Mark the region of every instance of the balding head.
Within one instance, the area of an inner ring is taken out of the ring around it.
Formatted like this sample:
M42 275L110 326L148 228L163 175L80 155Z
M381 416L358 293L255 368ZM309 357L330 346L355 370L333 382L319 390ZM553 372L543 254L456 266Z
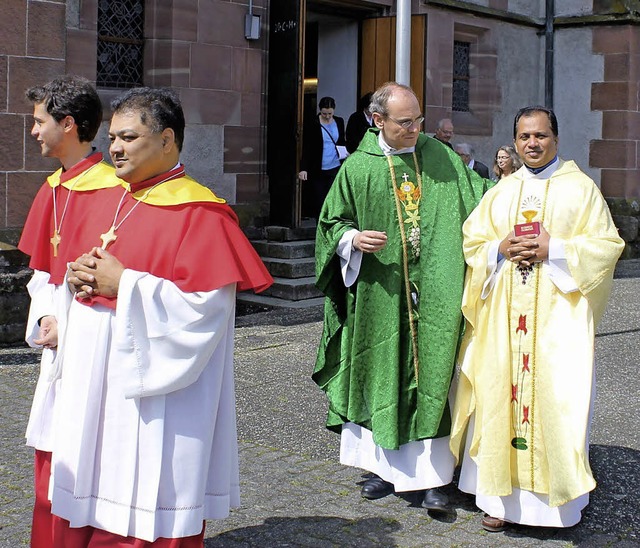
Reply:
M436 138L444 142L449 142L454 134L454 127L450 118L444 118L439 120L435 134Z

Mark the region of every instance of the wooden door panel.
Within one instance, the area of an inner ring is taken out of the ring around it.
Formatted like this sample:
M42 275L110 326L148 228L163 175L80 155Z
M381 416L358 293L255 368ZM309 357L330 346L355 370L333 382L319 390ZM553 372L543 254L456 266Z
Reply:
M378 18L365 19L362 24L361 45L360 95L374 90L385 82L395 79L395 60L396 20L395 16ZM411 85L419 99L421 105L424 106L425 72L425 46L426 16L417 15L412 17L411 28L411 55L410 66L411 74L410 79Z

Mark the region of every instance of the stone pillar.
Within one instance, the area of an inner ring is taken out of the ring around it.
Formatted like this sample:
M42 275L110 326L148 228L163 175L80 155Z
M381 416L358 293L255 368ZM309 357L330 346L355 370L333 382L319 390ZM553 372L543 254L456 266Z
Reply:
M591 109L602 111L602 139L590 141L590 166L601 168L601 190L607 198L614 220L626 245L622 259L640 258L640 241L638 229L640 210L640 159L638 153L640 142L640 112L638 100L640 71L640 26L622 26L598 27L593 29L593 52L602 55L604 60L604 81L592 84Z
M603 120L602 139L590 141L590 166L601 168L601 190L606 197L640 198L640 166L637 150L640 139L640 115L638 100L640 69L640 26L622 26L598 27L593 29L593 52L602 55L604 60L604 81L592 84L591 110L602 111Z

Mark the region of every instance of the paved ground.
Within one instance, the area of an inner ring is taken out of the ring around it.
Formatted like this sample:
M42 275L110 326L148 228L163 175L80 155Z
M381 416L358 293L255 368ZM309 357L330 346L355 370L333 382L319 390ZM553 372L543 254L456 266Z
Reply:
M206 547L415 547L419 546L456 547L494 546L621 547L640 546L640 402L640 378L637 369L640 352L640 279L616 279L613 299L597 336L598 395L591 441L592 465L599 484L580 524L574 528L561 530L512 527L500 534L482 532L472 498L449 489L456 510L447 519L433 519L411 496L391 496L378 501L366 501L359 496L360 471L338 465L338 437L324 429L325 400L310 378L321 327L318 311L268 312L239 317L236 341L236 370L243 506L225 520L207 524ZM32 499L31 472L31 452L22 442L37 369L37 354L27 349L0 351L0 547L27 546Z

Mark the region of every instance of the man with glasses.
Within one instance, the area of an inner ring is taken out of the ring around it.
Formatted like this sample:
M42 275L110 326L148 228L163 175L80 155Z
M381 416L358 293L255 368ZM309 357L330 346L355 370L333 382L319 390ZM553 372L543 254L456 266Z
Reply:
M454 148L450 142L454 134L454 127L451 119L445 118L440 120L439 120L434 136L434 138L438 140L450 148Z
M317 286L327 295L324 329L313 379L326 393L329 400L328 428L341 433L341 462L370 472L362 488L362 497L375 500L394 492L417 491L425 509L442 512L447 510L447 496L436 488L451 483L455 461L448 447L450 418L447 400L462 320L460 309L464 276L461 225L479 201L488 182L466 169L458 155L420 132L424 120L416 94L408 87L390 81L373 93L370 108L376 129L367 132L357 150L345 161L327 197L319 219L316 246Z

